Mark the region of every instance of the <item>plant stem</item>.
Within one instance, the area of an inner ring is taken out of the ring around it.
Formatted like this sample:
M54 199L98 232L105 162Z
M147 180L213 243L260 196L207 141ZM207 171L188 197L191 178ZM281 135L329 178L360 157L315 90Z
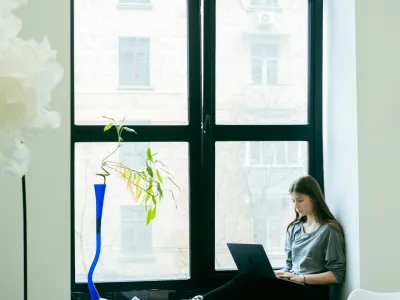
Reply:
M102 160L102 164L103 163L111 156L121 147L121 144L120 144L115 148L117 149L115 149L107 156Z

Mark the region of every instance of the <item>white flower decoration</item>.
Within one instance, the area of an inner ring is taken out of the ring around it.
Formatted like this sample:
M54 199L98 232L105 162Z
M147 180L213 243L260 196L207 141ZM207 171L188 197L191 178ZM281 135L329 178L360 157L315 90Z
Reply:
M25 4L25 0L2 0L0 11L0 173L8 172L22 177L27 171L30 159L30 151L23 143L25 137L32 134L38 129L49 127L56 128L60 126L60 113L49 111L49 104L51 100L51 93L55 86L63 78L63 68L56 62L56 52L51 47L46 37L41 43L32 40L26 41L16 37L23 24L10 12L21 4Z

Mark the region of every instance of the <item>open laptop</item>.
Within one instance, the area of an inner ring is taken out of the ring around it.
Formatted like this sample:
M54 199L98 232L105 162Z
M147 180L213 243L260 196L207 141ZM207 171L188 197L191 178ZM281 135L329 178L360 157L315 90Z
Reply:
M276 276L269 260L263 246L259 244L251 244L231 243L227 243L228 248L231 254L240 273L249 274L254 274L264 278L284 280L293 283L304 285L304 283L288 280L290 279L282 278Z

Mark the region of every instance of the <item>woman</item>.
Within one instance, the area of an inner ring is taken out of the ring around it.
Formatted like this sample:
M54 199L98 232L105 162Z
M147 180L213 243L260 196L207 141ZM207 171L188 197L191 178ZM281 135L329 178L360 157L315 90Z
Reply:
M282 270L275 271L276 276L305 284L301 285L282 280L258 278L251 275L240 274L226 284L202 296L196 296L192 300L241 299L250 299L256 295L265 295L261 299L293 299L323 299L327 299L328 291L327 284L341 283L345 275L345 257L344 234L341 226L330 211L325 201L320 187L317 181L311 176L304 176L295 181L289 190L294 204L296 219L288 225L287 230L285 250L287 255L286 264Z

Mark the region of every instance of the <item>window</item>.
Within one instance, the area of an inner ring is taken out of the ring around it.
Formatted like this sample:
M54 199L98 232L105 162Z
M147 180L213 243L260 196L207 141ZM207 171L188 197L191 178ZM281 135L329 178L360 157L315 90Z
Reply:
M304 167L305 159L307 152L306 148L307 146L305 142L268 142L265 141L261 142L256 142L246 143L246 166L249 167Z
M121 37L119 41L119 84L122 86L146 86L150 85L150 38L128 37Z
M152 224L146 225L145 221L146 219L146 212L138 205L121 205L120 215L121 214L121 254L128 259L130 259L142 261L145 256L152 259L153 246L152 245L153 238L152 233Z
M278 84L278 70L279 52L279 48L278 44L253 44L251 49L251 53L252 65L251 63L252 71L252 82L256 84L274 85Z
M100 262L97 266L94 279L98 290L115 292L148 289L184 290L201 286L207 289L231 278L238 272L227 246L227 242L263 243L273 267L282 267L285 262L284 240L286 226L294 218L288 188L300 175L312 174L323 188L322 123L322 0L287 0L283 9L270 21L275 22L269 31L259 27L257 17L235 0L227 10L225 1L156 1L156 9L143 12L109 8L94 1L83 2L74 0L73 13L73 89L71 121L72 194L71 205L71 288L73 292L87 292L87 272L93 257L95 218L93 184L99 180L96 176L101 159L114 149L116 136L115 130L104 131L103 115L125 120L126 125L138 134L124 134L122 146L114 158L139 169L145 166L141 157L148 146L168 168L179 187L179 192L167 180L165 188L175 190L176 204L168 191L159 205L156 218L148 228L144 221L144 208L133 200L124 183L115 176L108 178L102 225L103 245ZM276 6L280 1L252 1L251 5ZM122 1L118 3L138 3L138 1ZM232 11L244 11L233 16ZM199 280L211 285L205 287ZM116 90L116 82L122 87Z
M279 0L251 0L250 3L251 6L259 6L274 7L278 7L279 5Z

